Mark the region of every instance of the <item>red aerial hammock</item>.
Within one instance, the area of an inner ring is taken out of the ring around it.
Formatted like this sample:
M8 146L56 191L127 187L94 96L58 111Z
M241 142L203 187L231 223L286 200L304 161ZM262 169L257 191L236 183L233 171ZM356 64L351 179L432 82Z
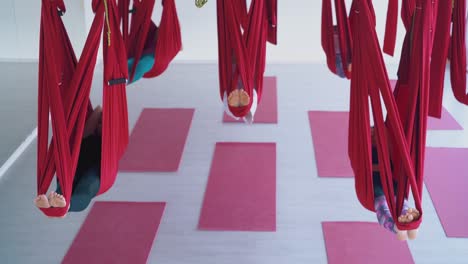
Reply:
M322 47L326 55L327 63L328 67L332 73L336 74L341 77L345 77L349 79L351 77L351 73L349 67L351 60L352 43L345 2L344 0L335 0L336 20L336 27L333 23L332 5L331 0L322 0L322 13L321 36Z
M322 0L322 14L321 39L322 47L325 53L328 67L332 73L336 74L341 77L345 77L349 79L351 76L352 44L352 39L351 30L349 26L345 2L344 0L335 0L336 25L333 25L332 5L331 0ZM393 56L395 46L397 25L398 9L398 0L389 0L384 45L383 51ZM375 19L375 15L372 8L371 12Z
M438 0L433 6L437 13L434 17L435 24L433 37L434 41L433 45L431 61L429 108L429 115L434 117L441 118L443 92L446 63L449 51L450 37L450 29L452 14L452 5L451 1Z
M452 28L451 51L450 69L452 89L455 97L458 101L468 106L468 95L466 91L466 54L465 31L466 23L465 19L466 11L466 0L459 0L455 2L453 13L453 24Z
M114 183L118 167L118 161L123 154L128 142L128 126L125 82L127 78L127 73L125 47L119 28L118 12L115 0L93 0L92 5L95 16L80 59L78 63L60 15L66 11L63 1L42 0L40 40L38 98L38 145L37 168L37 194L46 194L55 173L67 204L64 208L42 208L43 213L49 216L64 216L67 212L71 197L74 174L76 170L85 120L92 109L89 98L90 91L101 35L104 27L103 45L104 63L102 141L100 188L98 194L106 192ZM51 116L53 136L49 146L48 142L49 112Z
M236 107L229 105L229 111L236 117L245 117L249 112L253 103L254 89L258 97L257 101L260 101L262 92L263 81L263 77L265 69L266 43L276 44L277 12L277 0L252 0L249 10L247 11L246 0L217 0L218 38L219 74L220 86L220 93L222 100L225 94L230 95L234 90L243 89L249 98L248 104Z
M395 97L392 94L389 80L375 29L375 17L373 13L372 2L368 0L354 0L351 7L350 18L352 33L353 46L349 131L349 155L355 175L355 184L357 196L361 204L369 210L374 211L374 196L372 170L370 127L369 96L371 102L379 161L380 175L383 189L393 219L398 219L399 214L402 210L404 199L408 197L410 188L414 199L416 208L421 214L418 219L410 223L394 222L399 230L417 229L422 221L421 195L422 194L424 158L428 104L429 77L432 40L430 29L432 22L432 7L430 1L417 0L414 8L407 6L403 10L414 10L406 13L412 16L406 21L412 21L405 38L401 59ZM387 119L385 123L380 96L382 96L387 113ZM393 188L393 181L398 182L398 191ZM404 1L404 5L410 3Z
M151 69L142 76L148 78L155 77L163 73L167 68L170 63L182 48L180 27L175 2L174 0L162 0L162 14L160 23L158 28L151 19L155 3L155 0L140 0L133 1L133 7L131 11L129 10L130 0L119 1L119 10L122 23L122 30L127 48L128 58L134 58L133 66L129 70L129 82L133 82L136 68L143 54L147 52L154 54L155 61ZM129 18L130 12L132 15L130 21L130 28L128 28Z

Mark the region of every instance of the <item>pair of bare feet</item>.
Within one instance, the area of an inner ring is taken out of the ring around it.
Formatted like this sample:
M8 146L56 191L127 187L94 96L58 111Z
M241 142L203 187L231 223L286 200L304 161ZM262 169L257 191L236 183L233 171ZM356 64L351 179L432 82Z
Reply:
M63 195L59 194L55 192L50 192L48 196L44 194L39 195L35 198L34 203L38 208L48 208L52 207L57 208L62 208L66 206L66 201Z
M398 221L401 223L410 223L416 220L420 217L420 214L418 210L414 208L409 208L406 213L398 217ZM395 224L395 231L398 233L396 234L398 239L403 241L408 239L413 240L417 237L418 229L406 230L398 230Z
M250 102L250 97L244 89L235 89L229 94L228 98L228 102L229 106L234 107L240 107L247 106Z
M401 223L410 223L420 218L420 212L415 208L410 208L405 212L407 213L400 215L397 220ZM407 230L398 230L395 225L395 231L397 232L397 236L399 240L407 240L408 238L411 240L415 239L417 235L418 230L416 229L405 231ZM374 127L371 127L371 141L373 146L377 145L376 144L376 139ZM375 172L380 172L380 170L378 164L373 164L372 168L374 173Z

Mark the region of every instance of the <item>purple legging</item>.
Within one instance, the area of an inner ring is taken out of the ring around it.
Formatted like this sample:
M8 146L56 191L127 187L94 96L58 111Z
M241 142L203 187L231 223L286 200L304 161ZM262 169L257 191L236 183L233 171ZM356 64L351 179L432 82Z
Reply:
M381 225L386 229L394 233L396 233L395 224L390 212L387 201L384 195L383 195L376 198L375 199L374 204L378 221L380 225ZM401 215L406 214L406 213L409 207L407 204L407 200L405 200L404 203Z

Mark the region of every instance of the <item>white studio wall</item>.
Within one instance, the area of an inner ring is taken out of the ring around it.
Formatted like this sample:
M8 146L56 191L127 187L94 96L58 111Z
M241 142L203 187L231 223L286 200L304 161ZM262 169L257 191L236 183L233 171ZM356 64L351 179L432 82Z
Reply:
M267 49L267 61L274 63L293 63L316 62L321 63L325 61L325 57L321 45L321 9L322 1L318 0L298 0L292 1L282 0L278 0L278 46L269 45ZM178 12L181 24L184 49L177 57L176 60L183 61L212 61L217 60L217 51L216 4L216 0L209 0L207 4L201 9L196 8L193 0L186 1L177 1ZM377 15L377 30L379 39L383 41L384 35L388 1L374 1L375 8ZM397 42L395 54L396 59L389 56L384 56L388 63L394 64L398 63L398 59L401 52L401 47L404 36L404 29L403 24L399 20ZM159 15L158 10L153 17L154 21L159 21ZM346 0L348 11L351 4L351 0Z
M321 0L298 0L292 1L278 0L278 46L268 45L268 63L323 63L325 59L320 40L321 20ZM0 44L0 59L21 59L34 60L38 58L39 31L40 12L41 0L3 0L3 6L0 11L0 33L5 38ZM196 8L193 0L177 0L176 2L182 30L183 50L175 59L180 62L190 62L217 61L216 0L211 0L201 9ZM91 7L91 0L74 1L70 0L65 0L68 11L64 18L69 33L75 48L76 54L80 54L93 18ZM383 41L387 8L387 1L374 1L375 8L377 15L377 29L379 40ZM404 35L404 28L399 20L395 58L384 56L388 63L397 64ZM157 0L153 20L158 24L160 19L161 11L161 0ZM346 0L349 9L351 0Z
M40 24L41 0L2 0L2 6L0 9L0 34L3 38L0 44L0 60L37 60L39 55L39 40ZM85 41L85 14L83 1L69 0L65 0L67 8L67 12L63 19L78 57L80 55ZM84 0L87 2L92 2L89 0Z

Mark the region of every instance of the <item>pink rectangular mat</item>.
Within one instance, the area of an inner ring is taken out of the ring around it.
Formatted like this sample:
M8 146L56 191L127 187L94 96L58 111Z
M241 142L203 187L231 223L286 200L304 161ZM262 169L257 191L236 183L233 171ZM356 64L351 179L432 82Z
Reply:
M276 231L276 143L217 143L215 149L199 222L199 230L244 231Z
M348 128L349 112L313 111L309 111L309 119L314 147L317 167L319 177L353 177L353 172L350 163L347 151L348 143ZM428 121L428 129L432 130L437 129L449 130L454 129L460 129L461 127L445 109L443 109L442 120L431 118Z
M425 176L424 181L429 192L430 196L446 234L449 237L457 237L468 238L468 204L466 200L468 184L467 164L468 160L468 148L430 148L426 148L425 171Z
M64 258L62 263L79 264L85 263L89 264L96 263L146 263L156 235L163 213L165 207L165 203L144 202L95 202Z
M344 263L349 264L375 263L384 264L407 264L414 263L411 253L408 247L407 243L398 240L395 235L384 229L376 223L362 222L323 222L322 226L324 234L326 250L329 264L340 264Z
M441 118L440 119L432 117L427 118L429 119L427 124L428 130L463 130L463 128L454 118L445 108L442 108Z
M254 118L254 123L277 123L278 121L277 93L277 81L276 77L264 77L263 91L261 99L256 111ZM236 120L224 113L223 122L244 122L241 120Z
M353 173L347 152L348 140L348 122L349 116L348 112L309 111L309 119L315 153L316 163L319 177L352 177Z
M194 113L194 109L170 109L148 108L143 110L132 132L127 150L120 162L120 171L144 172L172 172L177 171L180 163Z

